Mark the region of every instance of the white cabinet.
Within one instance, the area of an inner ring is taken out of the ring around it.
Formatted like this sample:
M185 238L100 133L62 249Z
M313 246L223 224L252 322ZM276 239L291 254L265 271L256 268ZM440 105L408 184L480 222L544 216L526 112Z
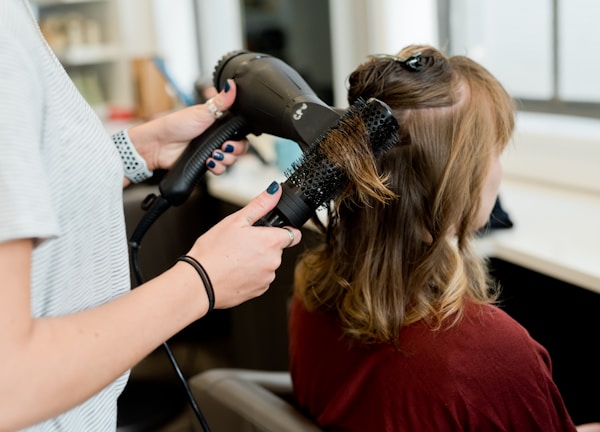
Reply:
M106 116L108 108L132 108L134 104L133 86L129 59L123 44L117 0L30 0L37 15L40 27L45 37L70 76L88 102L95 108L101 116Z

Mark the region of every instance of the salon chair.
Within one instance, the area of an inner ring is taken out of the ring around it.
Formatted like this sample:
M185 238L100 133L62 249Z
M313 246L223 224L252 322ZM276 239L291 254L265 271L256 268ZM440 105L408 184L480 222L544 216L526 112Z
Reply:
M291 376L285 371L264 371L234 368L215 368L197 374L189 380L190 387L206 421L213 432L233 431L240 432L314 432L323 431L315 423L299 411L295 405L292 390ZM192 423L196 432L202 431L199 421L194 416Z

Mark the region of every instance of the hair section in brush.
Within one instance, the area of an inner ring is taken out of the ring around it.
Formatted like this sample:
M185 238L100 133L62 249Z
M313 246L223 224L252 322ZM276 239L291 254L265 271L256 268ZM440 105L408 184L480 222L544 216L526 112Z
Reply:
M385 186L386 178L381 177L376 166L376 159L395 146L400 144L397 121L388 105L377 99L371 98L366 103L357 101L342 118L337 128L337 133L332 133L319 143L319 154L327 160L329 164L337 167L341 172L339 181L335 183L336 190L335 194L320 202L325 205L335 196L339 194L343 200L352 197L352 201L367 202L368 197L384 202L395 197L394 193Z
M288 225L300 227L315 215L316 210L323 206L328 205L333 198L337 196L348 183L356 178L360 181L360 177L353 174L360 172L360 166L365 165L373 170L375 177L377 173L373 159L373 147L379 152L386 148L390 148L398 142L398 125L388 106L375 98L365 102L361 99L351 106L338 122L312 144L302 158L293 165L293 171L282 185L282 196L276 207L255 225L280 226ZM389 192L383 185L382 190ZM370 160L364 163L364 159Z
M384 103L376 99L371 99L366 102L359 100L348 109L336 126L332 128L320 139L312 145L310 149L296 165L295 169L284 183L300 190L304 199L315 210L328 203L350 182L359 188L365 174L379 178L375 164L374 155L380 155L386 150L390 149L399 143L398 124L389 107ZM369 195L374 195L382 199L390 198L394 195L383 186L380 190L368 190Z

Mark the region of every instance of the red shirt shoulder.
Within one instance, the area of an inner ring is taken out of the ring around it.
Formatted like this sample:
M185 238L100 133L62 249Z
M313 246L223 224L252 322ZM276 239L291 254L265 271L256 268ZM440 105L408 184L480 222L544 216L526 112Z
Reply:
M402 330L399 336L400 352L387 344L363 346L351 343L343 337L334 317L317 312L308 312L294 299L289 320L290 342L290 367L296 396L300 405L322 425L333 430L419 431L424 430L446 431L469 430L502 431L576 431L552 378L550 358L546 350L532 338L523 327L498 307L469 305L460 324L445 330L432 331L422 323L416 323Z

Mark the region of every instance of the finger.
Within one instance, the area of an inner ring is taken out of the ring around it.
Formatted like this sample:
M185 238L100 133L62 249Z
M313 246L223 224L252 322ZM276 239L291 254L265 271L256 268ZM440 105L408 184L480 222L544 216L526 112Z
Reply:
M252 225L274 208L280 199L281 193L281 187L279 183L275 181L273 181L266 190L257 196L244 207L240 212L241 215L249 225Z
M219 175L225 172L226 168L232 165L237 161L238 157L232 154L226 154L217 150L213 152L212 157L208 158L206 162L207 169L213 173Z
M224 111L228 109L233 103L235 99L236 95L236 87L235 83L232 79L228 79L223 89L216 95L210 99L209 99L217 110ZM210 105L208 101L207 100L207 105Z
M292 227L283 227L283 230L287 232L288 236L287 242L284 248L288 248L292 247L296 245L300 242L301 238L301 231L296 229Z
M212 158L208 158L206 162L207 169L211 172L216 175L220 175L224 173L226 169L226 165L225 165L221 162L219 162Z
M223 144L221 148L222 151L227 154L232 154L238 156L246 153L249 147L249 143L247 139L236 141L228 141Z
M217 161L221 164L226 166L230 166L236 162L238 158L239 157L232 153L226 153L220 150L215 150L212 155L212 158Z
M208 86L210 87L206 87L203 91L203 95L205 99L208 99L213 97L217 95L218 94L218 90L213 86Z
M243 217L249 225L253 225L257 221L273 209L279 201L282 192L280 184L274 180L267 189L257 196L238 213ZM281 229L281 249L295 246L300 242L302 235L299 229L291 227L283 227L286 229Z

